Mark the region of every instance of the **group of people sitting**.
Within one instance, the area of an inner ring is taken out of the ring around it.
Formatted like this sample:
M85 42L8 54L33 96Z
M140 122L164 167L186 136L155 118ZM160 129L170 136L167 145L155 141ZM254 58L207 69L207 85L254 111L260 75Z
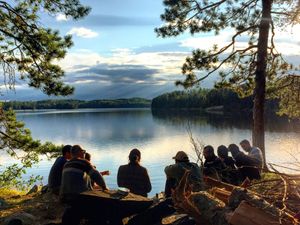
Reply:
M239 147L235 144L231 144L227 147L221 144L217 149L217 156L215 155L213 147L209 145L204 147L203 153L205 160L203 170L203 174L231 184L238 185L242 182L247 178L250 180L257 179L261 179L261 171L264 165L262 153L260 149L256 147L252 147L249 141L245 139L240 142L240 145L245 152L240 151ZM229 151L233 157L228 156Z
M243 140L240 144L248 154L242 152L236 144L230 144L227 149L224 145L218 147L218 157L215 155L213 147L209 145L204 147L203 153L205 161L202 169L195 163L190 162L188 155L184 151L180 151L173 157L175 163L166 167L165 170L166 177L165 194L166 199L145 212L138 215L129 220L128 225L142 225L153 224L166 215L174 213L175 209L173 205L171 196L172 192L176 187L187 170L190 171L188 179L193 191L197 191L204 190L203 176L211 176L226 182L237 184L246 177L250 179L260 179L260 171L263 166L263 161L262 154L259 148L252 147L248 140ZM83 192L96 188L107 190L108 188L103 178L104 175L109 175L109 171L99 172L94 165L91 164L91 155L78 145L71 146L67 145L62 148L62 156L57 158L50 171L48 179L48 189L55 194L60 194L61 200L71 206L64 213L62 220L62 224L67 225L78 225L83 217L88 218L91 225L97 217L95 224L100 224L98 214L95 218L95 213L81 204L78 204L77 197ZM140 165L141 153L138 149L132 149L129 155L129 163L125 165L120 166L118 170L117 180L118 186L128 188L132 193L146 197L152 188L149 176L146 168ZM121 219L116 222L110 221L110 224L122 224ZM231 152L232 157L228 157L228 152ZM102 221L103 225L108 221Z

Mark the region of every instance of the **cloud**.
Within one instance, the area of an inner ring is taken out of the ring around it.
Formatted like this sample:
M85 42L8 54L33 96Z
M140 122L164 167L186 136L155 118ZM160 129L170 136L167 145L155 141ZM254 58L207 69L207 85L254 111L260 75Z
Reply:
M71 29L67 34L75 35L79 37L86 38L93 38L98 36L98 33L86 28L82 27L75 27Z
M68 21L69 19L66 15L62 14L59 14L55 17L56 21L60 21L58 22L63 21Z
M106 65L112 65L116 68L117 64L119 67L125 67L129 65L132 70L134 65L137 71L138 66L159 71L155 76L162 76L175 75L181 74L181 67L186 57L191 52L145 52L137 53L132 50L128 49L113 49L110 56L104 56L98 53L94 52L76 52L68 53L66 57L62 60L58 62L66 72L71 73L87 70L89 68L94 67L99 64Z
M101 27L108 26L106 27L129 26L155 26L160 22L159 17L152 18L138 17L114 16L116 15L97 15L93 14L95 15L90 15L85 18L84 20L76 22L81 25L86 26Z
M154 75L159 73L159 70L150 68L140 65L129 65L97 64L99 65L92 66L87 69L81 70L76 73L72 76L68 76L67 82L86 83L86 81L93 82L98 82L110 84L137 84L144 83L156 85L161 81L160 79L154 76Z

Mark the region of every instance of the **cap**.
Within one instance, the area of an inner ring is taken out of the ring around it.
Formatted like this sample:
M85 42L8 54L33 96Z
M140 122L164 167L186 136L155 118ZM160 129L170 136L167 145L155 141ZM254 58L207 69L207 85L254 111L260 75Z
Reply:
M189 161L188 155L183 151L178 151L174 157L172 158L179 161Z

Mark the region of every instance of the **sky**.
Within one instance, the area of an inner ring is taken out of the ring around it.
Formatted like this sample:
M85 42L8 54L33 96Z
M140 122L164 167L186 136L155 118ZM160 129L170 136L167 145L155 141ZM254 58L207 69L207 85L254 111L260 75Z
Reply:
M226 30L217 36L210 34L204 34L193 36L186 33L175 38L159 38L153 29L162 25L160 17L164 10L162 0L81 0L83 4L92 7L91 13L83 19L76 21L71 20L63 15L52 17L41 15L41 24L59 31L61 35L72 34L74 45L68 52L65 58L57 63L66 71L64 82L75 87L75 93L67 98L87 100L139 97L150 99L164 93L183 89L175 86L174 81L185 78L181 73L181 67L186 57L190 55L192 50L196 48L202 48L207 49L215 43L224 44L229 43L231 31ZM283 51L291 62L299 64L300 46L298 39L300 32L300 27L295 26L293 31L278 31L277 39L278 51ZM40 91L29 88L26 84L17 82L15 86L15 91L10 91L3 86L1 100L40 100L49 98ZM202 83L202 87L211 88L218 76L211 76ZM240 38L240 44L243 45L243 38Z

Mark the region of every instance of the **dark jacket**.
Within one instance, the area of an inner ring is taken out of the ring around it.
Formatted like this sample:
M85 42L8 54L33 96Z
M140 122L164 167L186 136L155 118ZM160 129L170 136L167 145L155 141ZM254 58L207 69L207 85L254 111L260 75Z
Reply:
M165 192L166 195L170 195L171 191L171 189L174 189L179 183L186 171L190 171L190 175L188 179L189 184L192 184L193 191L198 191L203 190L203 179L200 168L196 163L186 162L178 162L174 164L166 167L165 168L165 172L167 179L166 183Z
M63 168L65 164L67 161L65 157L61 156L59 157L58 157L52 166L50 170L50 172L48 178L48 186L51 190L56 191L56 189L59 193L59 189L61 185L62 174Z
M209 176L215 177L215 176L219 177L221 172L226 168L224 164L221 160L221 159L216 156L215 156L209 160L205 160L204 165L204 175Z
M65 164L63 171L62 178L61 191L61 195L71 195L78 194L85 191L92 189L89 185L89 178L91 179L98 185L103 189L107 189L105 182L102 176L101 175L87 160L83 159L75 158L77 159L72 159Z
M119 187L125 187L129 189L132 193L140 195L145 196L150 192L152 188L149 176L147 170L147 169L140 165L139 164L129 163L130 164L120 166L118 170L117 178L117 182Z
M261 178L260 173L260 167L256 166L258 165L256 160L252 157L244 154L243 152L240 152L234 156L235 161L238 168L241 174L243 180L244 179L247 177L251 180L254 179L259 179Z
M235 162L233 158L231 157L226 157L223 161L223 162L225 165L226 166L232 169L236 169Z

